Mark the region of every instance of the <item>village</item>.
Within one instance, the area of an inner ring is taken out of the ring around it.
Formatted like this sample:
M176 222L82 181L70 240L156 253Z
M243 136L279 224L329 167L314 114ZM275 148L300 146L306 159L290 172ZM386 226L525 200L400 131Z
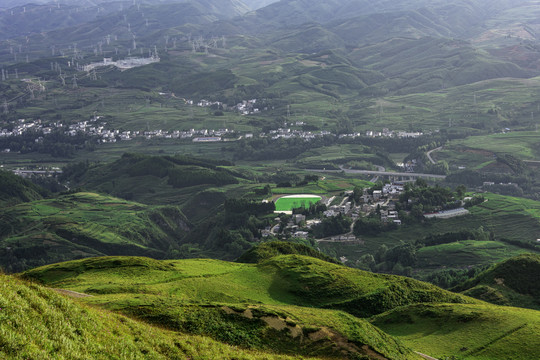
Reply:
M315 226L321 224L325 218L330 218L339 216L350 219L352 223L350 231L344 234L328 237L320 239L316 239L317 242L346 242L361 243L362 241L352 234L352 224L361 217L365 217L375 212L379 209L380 219L383 224L391 223L398 226L402 225L394 202L404 190L404 182L397 182L390 184L385 184L381 190L376 190L364 189L359 202L355 204L352 199L353 195L353 191L346 191L340 197L334 196L329 198L323 197L321 202L327 207L320 218L308 219L307 215L297 214L292 214L285 227L282 228L282 218L277 216L274 220L276 224L262 231L262 237L274 236L281 233L296 238L307 239L310 235L309 231Z
M202 129L174 130L170 131L161 129L151 130L121 130L107 128L107 122L102 121L103 117L94 115L90 120L82 121L68 125L59 121L46 122L39 119L35 120L19 119L9 127L0 129L0 138L15 137L31 132L36 135L35 142L41 141L42 137L50 134L55 131L62 131L65 135L75 136L81 134L92 137L97 137L100 143L114 143L118 141L128 141L138 138L149 139L179 139L202 143L209 142L231 141L254 138L254 134L250 132L240 133L235 130L226 128L218 129ZM257 136L261 138L267 137L274 140L281 139L291 139L298 138L307 141L326 136L338 136L330 131L309 131L298 129L304 122L285 123L283 128L271 130L267 133L261 132ZM382 132L366 131L364 135L360 133L340 134L339 138L378 137L397 137L402 138L423 136L423 132L409 133L401 131L392 131L384 128ZM256 103L256 99L243 102L237 105L237 110L250 113L260 111L252 106ZM198 106L208 106L215 103L205 102ZM5 152L9 152L9 149L1 149Z
M353 233L353 229L355 222L362 218L370 218L379 220L382 227L391 227L395 229L399 228L403 223L396 206L400 196L405 190L406 181L396 181L396 182L384 184L380 190L364 189L358 201L353 200L353 191L346 191L339 196L323 197L321 203L326 206L326 210L319 216L314 217L292 212L275 212L280 215L274 219L274 224L265 228L261 233L263 239L272 236L277 237L303 239L313 239L318 243L324 242L339 243L363 244L364 240ZM314 238L312 229L327 219L335 217L346 218L350 223L350 229L344 233L320 238ZM443 210L422 214L427 219L435 218L444 219L467 215L469 211L463 207L458 207L453 209ZM471 199L466 197L461 205L466 201Z

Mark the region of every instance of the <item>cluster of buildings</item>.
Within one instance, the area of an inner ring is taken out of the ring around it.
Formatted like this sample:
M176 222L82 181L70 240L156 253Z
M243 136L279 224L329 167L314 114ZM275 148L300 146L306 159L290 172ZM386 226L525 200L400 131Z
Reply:
M52 132L53 127L55 127L59 124L55 123L50 126L44 126L41 120L29 121L24 120L26 119L18 119L11 130L6 128L0 129L0 137L11 137L24 135L23 134L28 131L35 131L40 132L44 134L48 134Z
M232 107L229 107L228 105L218 101L213 101L203 100L198 101L197 106L202 107L211 107L213 106L218 109L224 110L237 111L243 115L247 115L260 113L261 111L257 106L257 99L245 100L239 103ZM186 103L193 104L193 100L186 100ZM263 109L267 111L267 108Z
M112 129L108 129L105 122L98 123L100 116L95 116L87 121L81 121L67 126L60 122L53 122L46 125L40 120L29 120L21 119L17 120L11 129L5 128L0 129L0 138L5 137L13 137L20 136L29 131L35 132L37 136L35 141L40 141L43 135L47 135L55 130L62 129L67 135L74 136L82 133L89 136L99 138L100 143L114 143L118 141L128 141L137 138L154 139L152 138L173 139L192 139L199 142L210 141L221 141L224 136L234 134L235 130L225 129L202 129L198 130L192 129L184 131L175 130L171 131L162 130L134 131L129 130L123 131ZM252 137L252 134L246 134Z
M319 131L315 132L299 130L293 130L289 128L280 128L276 130L271 130L268 134L262 133L258 136L262 137L266 137L268 136L275 140L280 138L284 139L301 138L309 141L309 140L329 135L332 135L332 133L328 131Z
M369 137L383 137L406 138L416 138L424 135L424 132L414 132L396 131L390 130L387 128L385 128L381 131L375 131L369 130L364 133L363 134L359 132L346 134L341 134L338 138L348 138Z

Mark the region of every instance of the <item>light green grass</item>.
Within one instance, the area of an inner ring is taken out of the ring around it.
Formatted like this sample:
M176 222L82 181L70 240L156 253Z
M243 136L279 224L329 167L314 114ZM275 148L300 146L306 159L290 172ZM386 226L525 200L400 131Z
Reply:
M182 334L139 322L118 314L85 305L37 285L23 282L12 277L0 275L0 356L4 359L23 360L70 359L74 360L93 359L178 359L241 359L245 360L266 359L289 359L288 356L258 351L251 351L226 345L206 337ZM294 355L294 360L302 357Z
M287 198L283 197L278 199L275 203L276 207L276 211L290 211L295 208L303 207L308 208L312 204L314 204L321 200L321 196L315 196L311 197L295 197Z
M532 360L537 359L540 355L540 311L508 307L497 307L493 305L463 305L415 305L399 309L376 317L374 322L378 327L395 336L420 352L442 359L453 356L457 359L469 360L476 359L480 360L503 359Z

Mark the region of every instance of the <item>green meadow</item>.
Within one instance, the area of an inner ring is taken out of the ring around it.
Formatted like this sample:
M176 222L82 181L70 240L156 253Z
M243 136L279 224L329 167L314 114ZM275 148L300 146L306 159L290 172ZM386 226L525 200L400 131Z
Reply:
M321 200L321 196L312 196L308 197L308 196L295 197L291 195L290 197L288 196L277 199L275 203L276 207L276 211L290 211L295 208L303 207L308 208L312 204L314 204Z

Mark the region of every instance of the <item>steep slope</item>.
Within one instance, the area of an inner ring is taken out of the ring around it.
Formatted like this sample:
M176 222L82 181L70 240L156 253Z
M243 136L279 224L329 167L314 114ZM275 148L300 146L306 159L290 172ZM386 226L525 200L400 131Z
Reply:
M240 180L236 177L242 175L226 168L232 164L226 161L216 161L186 156L150 156L139 154L124 154L120 159L108 164L92 164L88 165L84 163L74 165L65 169L62 180L69 180L72 185L125 198L152 204L173 204L180 205L199 191L212 186L223 186L229 184L237 184Z
M509 259L480 274L476 277L454 289L456 291L460 291L469 296L500 305L507 305L525 307L540 310L540 281L538 277L540 273L540 255L536 254L525 254L520 256Z
M253 352L225 345L205 337L181 334L138 322L121 315L87 306L40 286L27 283L6 275L0 275L0 357L6 359L23 359L32 360L55 359L101 359L105 358L126 359L203 359L216 358L216 353L222 358L232 358L248 360L263 359L290 359L286 356L279 356L269 353Z
M47 195L47 191L31 182L16 175L8 171L0 170L0 205L5 206L10 206L19 203L42 199L43 197Z
M0 264L7 271L14 272L49 263L91 256L116 255L142 255L160 258L165 257L168 251L177 248L181 237L189 230L189 223L179 209L173 206L163 206L151 207L111 197L90 193L75 193L54 198L26 203L0 210Z
M151 294L166 290L170 293L179 295L182 302L187 303L221 302L238 303L262 303L276 305L295 305L343 309L355 315L370 316L403 305L421 302L442 302L475 303L474 299L446 291L429 284L403 277L375 274L300 255L279 255L258 264L242 264L213 260L193 260L159 261L140 258L103 258L82 260L52 265L28 271L25 276L36 279L55 287L63 287L82 292L97 294L130 294L144 292ZM139 278L142 284L150 276L156 279L155 283L140 288L128 286ZM103 277L109 277L110 282L102 282ZM127 272L133 275L126 277Z
M497 359L535 360L540 356L540 312L532 310L490 305L470 305L458 304L450 305L444 304L432 305L423 304L403 307L380 315L373 319L373 324L398 338L416 350L440 359L450 358L468 360Z
M266 242L256 246L246 252L235 261L242 263L260 263L273 257L280 255L288 255L292 254L308 256L337 264L337 260L328 256L321 252L302 244L282 241L272 241L270 242Z
M201 260L158 261L144 258L109 257L83 260L58 264L29 271L24 276L51 286L73 289L94 295L83 300L153 323L180 331L210 336L219 341L248 348L287 354L322 356L330 358L353 358L360 355L370 358L409 359L416 358L409 350L372 326L365 320L356 318L342 311L330 310L316 310L295 305L305 305L304 297L297 297L286 289L279 289L275 282L284 280L267 267L263 268L256 265L238 264L212 260ZM311 258L291 256L295 259L307 259Z
M371 310L372 314L390 309L374 318L374 324L395 336L415 350L438 357L467 355L464 359L508 360L510 351L519 359L535 359L538 355L538 334L540 323L538 312L490 305L439 289L431 285L400 277L377 275L298 255L280 255L256 265L232 263L205 259L160 261L144 258L112 257L81 260L46 266L26 272L22 276L47 285L92 294L80 300L179 331L208 336L220 341L246 348L289 354L320 356L327 358L414 359L414 355L405 347L364 320L349 314ZM339 301L344 310L324 309L320 307L334 307ZM365 299L361 302L345 304L347 299ZM413 293L424 293L415 300L409 296Z

